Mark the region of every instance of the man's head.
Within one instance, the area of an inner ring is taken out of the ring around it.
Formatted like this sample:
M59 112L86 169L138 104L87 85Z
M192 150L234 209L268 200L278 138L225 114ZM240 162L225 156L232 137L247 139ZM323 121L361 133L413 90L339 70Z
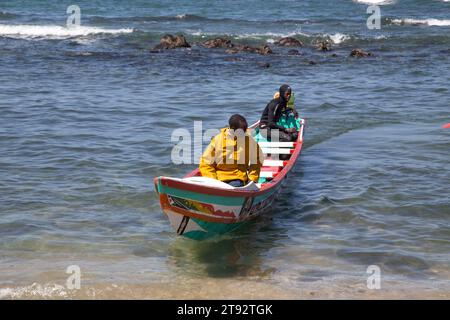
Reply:
M292 91L289 85L283 84L280 88L279 90L280 96L281 99L287 102L288 101L289 101L291 94Z
M246 119L242 116L238 114L233 114L229 119L229 125L230 129L236 130L240 129L244 131L244 132L247 130L248 126Z

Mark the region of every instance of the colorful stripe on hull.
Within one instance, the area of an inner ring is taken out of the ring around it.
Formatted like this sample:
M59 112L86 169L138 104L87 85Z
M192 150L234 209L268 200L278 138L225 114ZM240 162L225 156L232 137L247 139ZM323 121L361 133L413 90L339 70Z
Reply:
M282 183L293 166L301 150L303 139L304 122L302 122L299 136L291 153L290 159L271 181L262 184L260 188L256 190L227 189L207 186L200 184L190 183L181 179L165 177L158 177L154 179L155 189L159 195L160 203L164 213L168 216L170 223L178 235L197 240L201 240L228 233L239 228L252 219L269 210L281 188ZM185 178L200 176L198 169L188 174Z

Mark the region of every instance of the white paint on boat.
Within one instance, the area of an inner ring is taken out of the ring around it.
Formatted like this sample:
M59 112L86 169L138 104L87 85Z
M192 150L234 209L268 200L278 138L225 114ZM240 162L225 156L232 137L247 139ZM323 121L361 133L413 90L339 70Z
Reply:
M291 149L289 148L262 148L263 153L266 154L289 154L291 153Z
M265 160L263 164L264 167L284 167L284 162L286 161L278 160Z
M262 142L258 142L259 146L262 148L293 148L294 146L294 142L270 142L260 141Z

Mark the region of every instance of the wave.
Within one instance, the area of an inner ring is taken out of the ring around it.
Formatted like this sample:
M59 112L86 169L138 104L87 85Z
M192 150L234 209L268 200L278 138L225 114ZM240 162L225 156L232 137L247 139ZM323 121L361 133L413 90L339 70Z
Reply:
M200 16L188 14L180 14L175 16L134 16L114 17L92 16L87 18L91 20L89 21L102 23L105 22L166 22L182 20L191 21L207 21L222 20L226 19L213 19L207 18Z
M202 38L225 37L232 38L238 40L243 40L247 39L252 40L264 40L268 43L275 43L277 39L285 37L295 37L301 40L310 42L316 40L320 40L327 39L331 41L335 44L339 44L352 39L351 35L339 33L331 34L308 34L303 32L297 31L288 32L284 33L270 32L260 33L237 33L219 34L215 33L203 32L199 30L188 33L188 34Z
M38 40L48 39L53 40L61 40L70 39L78 44L89 44L97 40L103 35L110 36L125 35L119 39L127 39L124 44L134 46L138 46L151 43L157 43L166 32L141 30L137 28L129 28L115 29L103 27L92 27L84 26L72 29L61 26L49 25L12 25L0 24L0 37L11 38L15 39ZM294 28L290 31L282 32L271 31L263 32L232 32L228 33L216 32L205 32L201 30L180 30L180 32L171 32L178 34L180 33L185 35L191 44L214 38L223 37L236 41L238 43L242 42L250 45L271 44L284 37L294 37L302 42L306 45L316 45L318 41L329 40L333 45L354 44L369 41L383 41L392 37L389 36L378 36L370 37L358 34L352 34L336 32L337 33L308 33L302 32L300 28ZM393 21L386 18L386 24L390 24Z
M237 39L258 39L270 37L275 37L277 38L298 36L299 35L308 36L307 34L295 31L286 33L269 32L259 33L227 33L221 34L209 32L204 32L200 30L196 31L192 31L187 33L194 36L205 37L229 37Z
M192 31L187 33L193 36L206 37L229 37L237 39L247 39L251 38L258 39L270 37L280 38L285 37L292 37L301 35L304 36L309 36L308 34L297 32L279 33L275 32L253 33L226 33L222 34L209 32L204 32L200 30L196 31Z
M17 15L6 12L0 11L0 20L12 19L16 17L17 17Z
M406 19L392 19L391 22L392 24L401 25L418 25L439 26L450 26L450 20L448 19L441 19L443 20L430 18L428 19L412 19L408 18Z
M291 19L269 20L252 20L229 18L212 18L191 14L179 14L174 16L139 16L117 17L109 17L95 16L87 17L91 23L123 22L172 22L176 21L191 22L203 22L218 23L222 22L241 23L246 23L250 24L255 23L269 23L292 24L308 24L316 22L319 23L323 20L305 20ZM340 21L335 19L327 19L323 21Z
M241 20L229 18L211 18L190 14L179 14L174 16L134 16L114 17L92 16L87 18L90 22L95 23L120 22L175 22L179 21L188 22L208 22L212 23L223 22L260 22L258 21Z
M386 5L395 3L395 0L353 0L354 2L363 4L376 5Z
M252 38L256 39L270 37L281 38L286 37L305 36L309 36L308 34L297 31L292 31L294 32L284 33L269 32L261 33L247 33L231 35L235 38L238 39L245 39Z
M339 44L348 40L351 38L349 35L338 33L330 35L324 35L324 36L329 38L334 44Z
M106 34L113 34L132 33L134 29L107 29L96 27L92 27L82 26L74 28L68 28L60 26L51 25L47 26L37 25L0 25L0 37L6 37L26 39L44 38L45 39L64 39L91 35Z

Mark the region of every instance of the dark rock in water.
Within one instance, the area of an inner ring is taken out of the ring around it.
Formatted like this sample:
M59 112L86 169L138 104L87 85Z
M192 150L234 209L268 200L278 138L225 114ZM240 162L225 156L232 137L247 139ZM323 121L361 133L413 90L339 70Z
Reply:
M281 46L292 46L299 47L303 46L303 43L297 39L292 37L284 37L275 42L276 45Z
M231 40L224 38L214 38L216 39L211 39L203 42L202 45L207 48L231 48L234 46Z
M243 52L256 53L260 52L259 51L259 49L254 47L252 47L248 45L241 45L243 46L239 46L238 49Z
M338 57L339 56L335 53L334 53L330 56L334 57Z
M266 45L259 48L252 47L248 45L235 45L235 46L227 50L226 49L226 53L231 54L246 52L253 53L259 53L257 54L265 55L272 54L273 52L270 47Z
M271 66L271 64L269 63L258 63L259 66L263 68L270 68Z
M262 55L266 55L273 54L273 52L269 46L265 45L263 46L258 49L258 53Z
M288 55L301 55L301 54L298 50L294 49L292 49L288 51Z
M235 54L239 52L239 49L234 47L234 48L229 49L225 51L227 54Z
M247 45L243 45L239 44L240 45L236 45L230 49L226 50L226 53L233 54L237 53L246 52L256 53L258 50L258 49Z
M192 46L188 43L183 35L178 35L174 36L170 34L167 34L160 39L160 44L156 45L153 50L162 50L178 48L188 48Z
M241 58L233 57L229 57L224 59L226 61L234 62L239 61L243 61L243 59Z
M331 45L331 43L330 42L325 40L326 41L320 41L317 45L317 50L322 51L330 51L332 50Z
M364 50L357 48L359 49L353 49L350 54L350 56L359 58L364 57L372 56L374 55L370 52L365 52Z
M315 61L311 60L308 62L310 65L316 65L317 63Z

